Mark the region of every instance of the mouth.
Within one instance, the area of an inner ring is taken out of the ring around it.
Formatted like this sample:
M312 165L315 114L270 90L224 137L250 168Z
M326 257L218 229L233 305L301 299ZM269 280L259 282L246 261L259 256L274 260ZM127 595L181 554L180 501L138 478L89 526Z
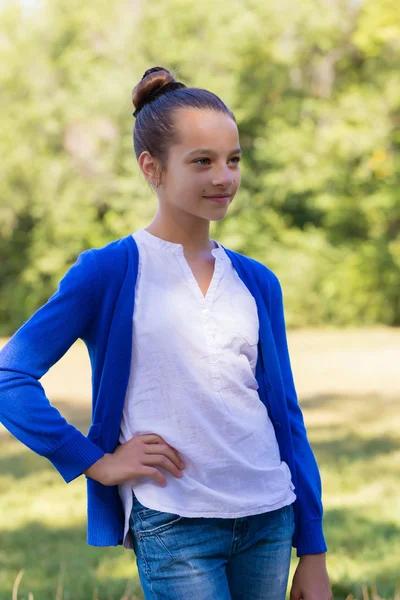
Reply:
M229 201L231 199L231 195L216 195L214 196L204 196L205 199L216 202L220 203L224 203Z

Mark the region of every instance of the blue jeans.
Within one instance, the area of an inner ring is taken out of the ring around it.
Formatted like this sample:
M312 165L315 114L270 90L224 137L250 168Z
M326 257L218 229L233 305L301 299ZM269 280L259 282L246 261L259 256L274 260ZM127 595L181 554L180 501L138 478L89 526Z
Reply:
M183 517L176 514L154 510L143 506L133 494L133 506L130 518L130 528L139 576L145 600L284 600L286 595L294 529L294 513L292 504L270 512L238 518L221 518Z

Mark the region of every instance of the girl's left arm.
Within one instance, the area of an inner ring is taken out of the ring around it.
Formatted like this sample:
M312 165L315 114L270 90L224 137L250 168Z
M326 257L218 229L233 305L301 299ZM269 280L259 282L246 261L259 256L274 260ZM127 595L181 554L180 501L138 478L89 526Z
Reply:
M293 578L290 594L290 600L332 600L333 596L326 564L326 553L307 555L301 556Z
M308 439L303 416L297 397L289 355L286 330L282 289L278 277L271 271L272 276L270 291L270 307L271 325L279 360L288 411L293 443L297 484L296 488L297 522L294 545L297 549L297 556L319 554L327 551L322 525L323 515L321 478L316 460Z
M274 273L271 292L271 324L280 364L288 409L295 456L297 483L296 491L298 507L298 530L294 544L297 549L297 554L300 558L294 576L290 594L290 600L332 600L332 592L329 577L326 566L326 553L327 549L323 533L322 522L323 516L321 479L317 463L308 439L302 412L298 402L290 360L287 339L282 288L278 278Z

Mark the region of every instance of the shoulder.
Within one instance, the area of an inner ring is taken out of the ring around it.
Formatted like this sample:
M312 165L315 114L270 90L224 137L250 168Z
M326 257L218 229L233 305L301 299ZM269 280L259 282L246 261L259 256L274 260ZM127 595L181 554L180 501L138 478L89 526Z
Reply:
M92 247L84 252L90 253L94 256L96 260L106 263L116 259L123 259L127 257L129 249L129 238L132 236L128 236L120 238L111 241L104 245L99 247Z
M129 240L129 236L114 240L102 246L89 248L79 253L74 263L67 271L64 275L59 284L62 289L74 288L72 289L87 291L93 299L97 296L97 300L102 298L106 288L111 292L111 288L119 289L125 276L129 262L129 253L130 249Z
M129 259L130 246L129 239L132 236L126 236L109 242L103 246L90 248L82 253L88 256L89 260L92 260L96 265L98 273L103 280L108 281L111 276L115 279L116 277L125 275Z
M257 283L264 297L268 302L268 304L275 301L276 297L281 296L282 292L280 281L277 275L273 270L263 263L253 258L236 251L225 248L228 255L231 259L234 265L238 263L248 272L249 272Z

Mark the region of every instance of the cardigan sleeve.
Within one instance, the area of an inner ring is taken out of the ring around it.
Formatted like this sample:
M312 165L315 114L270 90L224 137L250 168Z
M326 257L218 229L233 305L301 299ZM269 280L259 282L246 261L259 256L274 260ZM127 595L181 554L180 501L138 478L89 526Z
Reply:
M49 459L67 483L71 481L81 474L105 454L102 450L65 419L55 407L51 405L39 380L67 351L76 340L83 337L89 331L98 302L99 294L99 280L96 259L93 250L87 250L80 255L61 280L55 293L13 335L0 352L0 422L20 441L36 453Z
M308 439L303 416L298 400L290 361L285 322L283 297L281 283L274 273L271 289L271 324L279 360L285 392L293 443L297 484L296 490L298 515L299 515L298 530L294 544L297 548L297 555L322 553L327 551L322 525L323 515L321 478L316 460Z

